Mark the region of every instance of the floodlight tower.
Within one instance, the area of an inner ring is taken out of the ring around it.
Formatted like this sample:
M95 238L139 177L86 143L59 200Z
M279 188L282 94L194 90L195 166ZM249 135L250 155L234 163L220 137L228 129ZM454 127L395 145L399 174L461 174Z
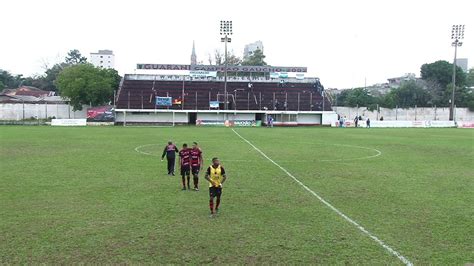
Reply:
M228 21L222 20L220 22L220 28L221 42L225 42L225 57L224 82L224 95L225 99L224 106L224 110L228 110L228 104L227 85L227 70L228 66L227 53L227 44L231 42L231 37L230 39L229 35L232 35L233 31L232 30L232 21Z
M454 120L455 96L456 79L457 57L457 48L461 46L462 46L462 42L460 40L464 39L464 31L465 25L453 25L452 28L452 32L451 39L453 40L452 45L455 48L453 65L452 82L452 87L453 85L452 92L451 103L449 116L449 120Z

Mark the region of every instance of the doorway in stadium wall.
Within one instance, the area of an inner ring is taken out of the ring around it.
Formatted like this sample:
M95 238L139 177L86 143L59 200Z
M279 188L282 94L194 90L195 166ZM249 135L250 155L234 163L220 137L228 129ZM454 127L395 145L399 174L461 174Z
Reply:
M189 124L191 125L195 125L196 123L197 117L197 113L189 113L188 118Z

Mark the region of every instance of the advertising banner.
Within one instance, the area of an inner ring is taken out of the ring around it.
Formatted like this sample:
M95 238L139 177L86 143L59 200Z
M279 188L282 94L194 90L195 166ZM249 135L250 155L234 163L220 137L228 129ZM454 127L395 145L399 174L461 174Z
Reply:
M86 126L87 124L87 119L52 119L51 122L51 126Z
M456 125L454 121L440 121L437 120L433 121L426 121L426 126L429 127L456 127Z
M201 77L211 77L216 78L217 76L217 71L190 71L190 76L194 78Z
M223 120L196 120L196 125L199 126L225 126L225 121Z
M196 125L199 126L222 126L231 127L235 126L242 127L252 127L261 126L261 121L249 120L238 120L234 121L230 120L196 120Z
M288 73L286 72L280 72L279 74L279 78L281 78L285 79L289 77Z
M375 120L371 122L371 127L394 128L414 128L412 127L421 128L439 128L456 127L455 121L432 121L428 120L416 121L379 121ZM471 125L474 129L474 122L466 122L462 126L460 121L457 124L458 127L468 126ZM343 127L355 127L354 121L346 121ZM366 127L366 121L359 121L358 126L361 127ZM334 121L331 125L334 127L338 127L340 122Z
M270 74L270 78L280 78L284 79L289 78L289 74L286 72L271 72ZM304 75L303 76L304 78Z
M172 98L170 97L156 97L156 105L159 106L172 106Z
M254 120L235 120L237 121L233 121L233 126L244 127L253 127L257 126L257 122Z
M412 121L412 127L426 127L426 125L425 121Z
M474 128L474 121L459 121L457 122L458 128Z
M87 108L87 122L114 122L115 119L113 106L100 106L98 107Z
M209 104L210 108L217 109L219 108L219 101L210 101Z
M137 69L142 70L185 70L194 71L225 72L225 65L192 65L170 64L137 64ZM227 71L232 72L270 73L271 72L288 72L307 73L307 67L298 67L276 66L227 66Z

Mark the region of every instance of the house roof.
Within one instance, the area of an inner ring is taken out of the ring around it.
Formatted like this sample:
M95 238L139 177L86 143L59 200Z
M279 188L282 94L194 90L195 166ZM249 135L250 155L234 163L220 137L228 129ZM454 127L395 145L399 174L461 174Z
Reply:
M12 95L0 94L0 102L3 103L67 103L69 100L60 96L49 96L39 97L28 95Z
M21 90L22 91L44 91L36 87L32 86L26 86L24 85L16 89L17 91Z
M40 101L40 98L34 96L26 95L12 95L14 96L10 96L16 99L21 102L35 102L35 103Z
M0 94L0 103L14 103L21 102L18 99L12 96L4 94Z
M49 91L38 91L34 90L36 91L16 91L15 95L20 96L32 96L39 97L47 95L49 95Z

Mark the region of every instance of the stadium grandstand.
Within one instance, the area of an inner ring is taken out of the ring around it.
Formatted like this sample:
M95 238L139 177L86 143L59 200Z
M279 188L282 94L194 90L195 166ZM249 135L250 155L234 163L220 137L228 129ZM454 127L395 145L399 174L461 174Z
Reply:
M225 97L224 90L224 83L222 79L205 78L197 79L186 76L142 75L126 75L117 98L117 108L124 109L155 109L154 97L172 97L173 105L169 107L164 106L155 106L160 109L193 110L211 110L210 102L217 101L221 104L217 109L223 109ZM323 88L318 78L310 78L302 80L292 79L279 81L263 78L248 79L248 78L228 78L228 102L230 110L274 110L297 111L331 111L331 106L329 101L323 97Z
M275 125L320 125L322 121L322 113L327 112L332 113L331 103L324 93L324 88L318 78L311 78L229 77L226 83L224 77L179 75L126 74L122 80L119 90L116 96L116 120L117 124L158 123L200 124L204 121L219 121L234 120L257 121L265 122L268 115L272 115L275 120ZM171 101L169 105L158 105L156 99L167 98ZM225 104L227 97L227 110Z

